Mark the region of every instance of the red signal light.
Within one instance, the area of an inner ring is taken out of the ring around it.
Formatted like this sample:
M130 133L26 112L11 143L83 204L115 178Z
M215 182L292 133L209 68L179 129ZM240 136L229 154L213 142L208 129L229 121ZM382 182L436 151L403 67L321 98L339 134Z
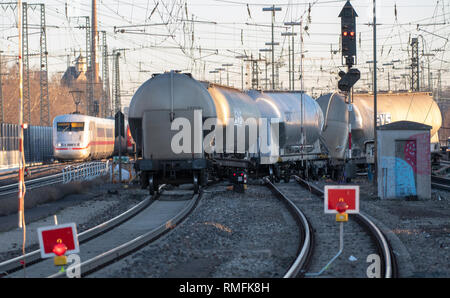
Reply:
M339 198L339 201L336 205L336 210L341 214L345 213L348 208L348 204L346 203L345 202L343 198Z
M233 176L236 176L236 173L233 173Z
M346 31L344 31L343 34L344 37L347 37L348 36L348 32Z
M241 172L241 176L244 176L243 172L242 174Z
M350 36L353 37L355 36L355 32L351 31L353 32L350 32Z
M64 255L68 248L67 247L65 244L63 244L61 239L58 239L57 243L53 248L53 253L54 253L58 256L60 256Z

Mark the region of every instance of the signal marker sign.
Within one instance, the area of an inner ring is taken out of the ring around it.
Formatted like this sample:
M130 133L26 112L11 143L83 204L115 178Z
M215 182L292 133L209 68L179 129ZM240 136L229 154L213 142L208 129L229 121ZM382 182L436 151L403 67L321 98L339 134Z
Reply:
M347 204L347 208L345 212L349 214L355 214L359 213L359 186L351 186L347 185L343 186L339 185L326 185L324 192L324 212L329 214L333 214L338 213L337 208L339 202L344 202Z
M76 227L76 223L71 223L67 224L57 225L45 227L41 227L37 229L39 240L41 255L42 258L48 258L56 256L53 250L55 246L59 244L63 244L67 247L67 251L65 251L65 254L68 255L79 252L79 246Z

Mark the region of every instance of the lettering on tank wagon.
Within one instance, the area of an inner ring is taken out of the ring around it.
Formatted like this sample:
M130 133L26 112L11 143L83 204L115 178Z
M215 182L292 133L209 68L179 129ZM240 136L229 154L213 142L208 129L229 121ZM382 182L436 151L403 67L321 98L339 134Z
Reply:
M198 110L194 110L194 124L189 119L182 117L175 118L171 124L171 131L179 131L172 137L171 144L171 148L174 154L186 153L190 154L193 153L200 154L204 152L209 153L223 153L223 144L226 144L225 140L232 144L236 138L237 144L237 151L235 152L234 146L226 146L225 153L246 153L246 140L248 140L248 152L251 154L270 154L268 153L278 154L279 148L279 118L248 118L244 121L241 116L239 120L232 118L227 119L227 123L236 124L237 128L237 139L234 130L235 125L227 125L225 128L225 137L223 130L223 125L217 124L222 122L216 118L207 118L202 125L202 112ZM201 136L200 128L204 131L212 131L204 137L202 147L199 133ZM192 152L192 140L194 140L194 152ZM192 136L192 124L194 127L194 136ZM246 133L246 127L248 127L248 136ZM258 136L258 129L259 131L259 139Z
M378 113L377 116L377 126L379 126L391 123L391 114L389 113Z

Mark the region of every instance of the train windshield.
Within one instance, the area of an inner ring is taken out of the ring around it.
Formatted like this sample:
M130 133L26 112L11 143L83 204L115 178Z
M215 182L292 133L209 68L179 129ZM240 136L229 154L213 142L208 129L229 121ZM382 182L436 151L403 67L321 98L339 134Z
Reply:
M60 132L70 132L68 131L75 132L84 131L84 122L58 122L57 125L57 131Z

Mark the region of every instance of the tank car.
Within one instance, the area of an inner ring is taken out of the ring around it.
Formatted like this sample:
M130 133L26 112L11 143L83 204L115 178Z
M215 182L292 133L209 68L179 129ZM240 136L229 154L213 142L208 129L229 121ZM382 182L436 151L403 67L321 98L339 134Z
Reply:
M274 91L263 92L251 90L247 92L255 101L260 111L262 118L269 119L278 119L278 143L277 150L271 150L269 154L261 154L261 158L260 163L269 165L269 174L277 179L282 178L287 182L293 171L306 170L306 160L315 160L319 159L320 152L320 138L323 125L323 113L316 101L303 92ZM270 136L266 138L273 143Z
M310 159L318 154L316 145L319 139L323 123L323 114L318 105L313 99L303 93L261 92L256 91L245 92L232 88L195 80L191 75L172 71L162 74L155 75L138 88L131 101L129 109L129 120L131 133L143 158L136 163L137 170L141 172L142 186L150 188L150 193L154 193L160 183L180 184L190 181L194 182L194 190L198 192L198 186L206 181L207 170L213 168L219 173L226 173L232 169L253 169L262 165L273 172L281 163L295 163L296 161ZM304 114L303 122L305 142L301 140L301 97L304 101ZM184 138L185 132L190 136ZM261 123L268 126L262 128Z
M438 142L438 137L437 132L441 126L442 119L440 109L429 93L421 92L403 92L401 93L382 93L377 96L377 124L382 125L398 121L406 120L421 123L432 126L431 134L431 144ZM348 112L343 94L335 93L322 96L317 100L325 115L325 124L323 134L326 144L330 151L330 157L336 159L344 159L348 145ZM352 156L358 163L373 163L373 131L374 125L373 98L373 94L359 94L355 93L353 97L353 108L350 114L350 119L352 131ZM331 128L330 132L326 131Z
M249 152L256 151L256 140L241 140L236 132L245 130L248 119L259 119L260 115L255 103L249 96L232 88L197 81L189 75L172 71L163 74L155 75L138 88L131 101L129 109L129 120L131 133L142 156L136 165L141 174L143 188L149 186L150 193L154 193L160 183L168 183L177 184L192 181L194 185L194 190L198 191L199 185L206 182L207 169L212 155L216 156L215 166L221 167L235 163L238 168L243 165L242 160L251 159ZM188 133L186 137L181 137L181 133ZM240 160L236 160L235 156L241 156ZM220 133L223 138L217 138ZM240 144L245 144L242 149Z
M324 141L325 148L328 153L328 156L333 160L343 159L345 153L348 140L348 114L345 97L341 94L335 91L334 93L323 95L316 100L324 115L324 123L322 131L322 137Z
M100 118L77 114L67 114L56 116L53 121L53 139L54 157L59 160L77 160L100 159L109 157L113 154L114 146L114 120Z
M398 121L413 121L431 126L430 137L431 146L433 149L435 143L439 143L438 132L442 124L442 116L439 108L437 104L433 99L432 94L427 92L403 92L401 93L382 93L377 96L377 125L382 125ZM365 152L371 152L370 147L373 147L373 141L369 142L373 137L373 95L369 94L355 94L354 99L354 115L355 119L352 122L352 137L355 148L355 155L364 157Z

